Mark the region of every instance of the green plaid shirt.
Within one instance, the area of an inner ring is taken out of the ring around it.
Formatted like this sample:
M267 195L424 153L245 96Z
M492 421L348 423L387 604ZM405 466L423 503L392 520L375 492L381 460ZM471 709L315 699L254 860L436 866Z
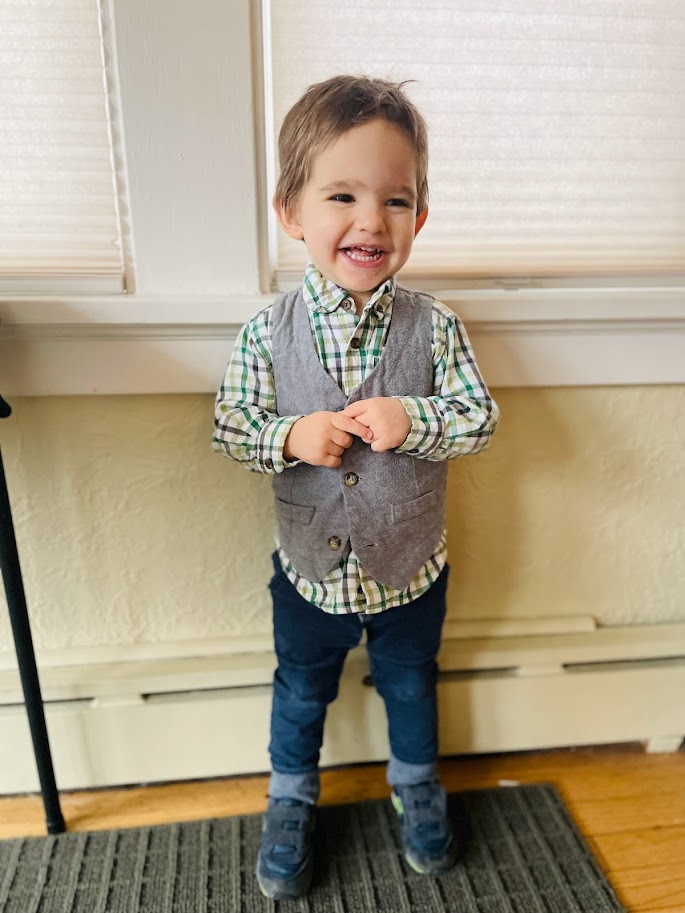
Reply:
M498 410L480 375L465 331L457 315L435 300L432 311L432 345L435 383L432 397L398 396L411 420L411 430L398 452L412 451L415 458L438 461L478 452L488 446L498 420ZM299 416L278 417L272 368L271 305L256 314L241 330L216 401L214 448L253 471L268 474L282 473L297 463L284 463L283 448L288 432ZM316 352L324 367L348 397L376 366L382 354L392 316L395 283L392 277L377 289L359 316L349 295L309 264L305 270L303 290ZM320 582L310 582L299 575L279 546L279 556L286 575L303 597L329 613L376 613L418 598L433 584L446 562L446 536L444 532L436 551L405 590L380 585L367 574L353 551ZM358 347L350 345L353 338L361 341Z

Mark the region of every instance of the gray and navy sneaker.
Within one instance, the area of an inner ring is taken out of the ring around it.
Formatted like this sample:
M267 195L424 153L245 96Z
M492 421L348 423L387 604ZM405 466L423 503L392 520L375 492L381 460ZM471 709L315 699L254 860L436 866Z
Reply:
M260 890L266 897L276 900L288 900L303 896L309 888L313 872L313 837L315 814L315 806L292 798L274 799L270 798L264 820L258 857L256 874Z
M450 822L447 816L447 807L445 790L436 780L415 785L394 787L391 799L399 818L404 852L408 863L417 872L423 874L434 874L448 870L457 862L458 850Z

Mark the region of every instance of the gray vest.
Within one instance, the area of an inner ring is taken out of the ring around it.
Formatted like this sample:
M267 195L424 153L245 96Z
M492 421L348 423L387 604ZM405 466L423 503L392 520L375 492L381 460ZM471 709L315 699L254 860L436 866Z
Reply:
M393 451L375 453L357 437L343 455L341 468L333 469L300 464L273 477L280 544L299 574L311 581L320 581L353 549L367 573L379 583L405 589L435 551L444 528L446 463L428 461ZM278 415L309 414L319 410L340 411L354 401L381 396L407 395L430 396L433 391L431 296L396 288L390 328L380 361L353 394L347 398L319 361L312 337L307 306L300 290L283 295L274 302L272 314L273 367Z

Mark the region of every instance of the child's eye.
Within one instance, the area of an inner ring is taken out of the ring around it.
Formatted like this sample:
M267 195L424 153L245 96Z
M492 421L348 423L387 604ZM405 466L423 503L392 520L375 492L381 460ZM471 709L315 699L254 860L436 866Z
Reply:
M408 200L400 198L393 198L388 201L388 205L395 207L410 207L410 204Z
M334 195L330 199L333 201L345 203L349 203L355 201L352 195L344 193L339 193Z

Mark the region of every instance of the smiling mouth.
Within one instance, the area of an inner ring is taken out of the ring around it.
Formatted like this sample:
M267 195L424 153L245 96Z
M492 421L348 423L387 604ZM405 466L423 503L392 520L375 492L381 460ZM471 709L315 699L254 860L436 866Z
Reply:
M366 263L374 262L381 259L386 253L384 249L373 247L352 246L352 247L341 248L351 259Z

